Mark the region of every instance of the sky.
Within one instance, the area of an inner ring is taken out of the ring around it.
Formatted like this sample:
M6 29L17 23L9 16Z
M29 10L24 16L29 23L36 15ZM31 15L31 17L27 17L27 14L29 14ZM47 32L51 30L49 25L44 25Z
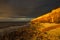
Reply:
M51 11L53 9L60 7L60 0L6 0L5 3L9 5L7 6L10 6L12 11L14 12L12 12L13 16L14 17L24 16L27 17L37 17Z
M13 4L14 0L13 0L12 4L16 7L16 9L19 9L20 10L19 8L22 8L24 10L25 7L25 11L22 12L22 13L19 14L23 16L26 16L26 17L36 17L46 13L52 10L51 10L60 6L60 0L17 0L17 1L15 0L15 3ZM26 10L26 9L28 9ZM16 3L16 4L15 3ZM15 5L14 4L15 4ZM17 13L17 12L16 12Z

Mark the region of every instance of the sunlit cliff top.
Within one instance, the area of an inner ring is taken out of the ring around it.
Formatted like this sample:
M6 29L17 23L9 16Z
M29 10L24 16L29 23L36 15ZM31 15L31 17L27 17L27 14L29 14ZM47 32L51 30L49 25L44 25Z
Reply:
M56 23L60 22L60 18L59 20L60 16L60 8L58 8L51 11L52 12L47 13L44 15L38 17L30 21L35 22L39 22L44 23L45 21L45 23L49 22L47 23L53 22L51 23Z

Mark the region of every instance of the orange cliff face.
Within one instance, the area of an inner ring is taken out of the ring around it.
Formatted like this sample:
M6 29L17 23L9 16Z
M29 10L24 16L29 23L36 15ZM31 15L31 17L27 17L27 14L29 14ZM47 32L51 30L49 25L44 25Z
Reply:
M50 13L47 13L45 15L42 15L42 16L35 18L35 19L31 20L31 24L36 27L40 27L40 29L41 31L48 31L53 29L55 29L60 27L60 24L57 23L60 23L60 8L58 8L51 11ZM44 27L41 27L41 26L44 26ZM52 24L51 26L50 24ZM46 24L46 25L43 25ZM48 26L47 26L48 25Z
M55 23L60 22L60 8L56 8L58 9L53 10L49 13L46 13L46 14L36 18L32 20L31 21L31 22L35 22L46 23L51 23L49 22Z

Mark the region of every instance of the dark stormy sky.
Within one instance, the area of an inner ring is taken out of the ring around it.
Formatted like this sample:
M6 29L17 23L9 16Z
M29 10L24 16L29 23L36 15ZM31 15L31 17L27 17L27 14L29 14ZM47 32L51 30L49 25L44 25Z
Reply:
M25 16L28 17L36 17L46 13L52 10L53 9L58 8L56 7L60 7L60 0L6 0L6 3L12 7L13 9L13 15L14 13L13 17Z
M26 10L24 11L21 13L19 13L23 16L26 15L24 16L31 17L36 17L41 15L52 10L52 9L56 8L60 6L60 0L16 0L18 1L15 0L16 3L17 4L15 5L14 5L15 3L13 4L15 7L17 7L17 9L21 10L18 8L22 8L23 10ZM23 9L24 7L25 9ZM13 3L13 2L12 1L12 3ZM16 13L17 13L17 12L16 11ZM14 1L14 0L13 0L13 1Z

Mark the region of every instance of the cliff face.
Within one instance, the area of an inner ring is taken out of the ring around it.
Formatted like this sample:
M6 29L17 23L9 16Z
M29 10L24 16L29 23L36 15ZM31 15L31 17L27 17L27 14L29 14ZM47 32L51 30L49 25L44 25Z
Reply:
M44 30L51 30L52 29L59 28L57 27L58 25L60 25L60 8L58 8L51 11L52 12L46 13L46 14L36 18L32 20L31 20L31 24L36 27L40 27L41 25L45 27L42 27L41 29L44 29ZM47 28L45 29L45 28ZM52 24L52 25L51 25ZM56 26L57 25L57 26Z
M59 38L60 34L60 8L58 8L51 11L52 12L46 13L46 14L36 18L36 19L31 20L31 23L33 27L41 27L36 29L40 29L40 31L45 32L47 32L47 36L48 36L46 40L49 40L47 39L52 40L60 40ZM44 37L44 35L42 36ZM40 36L41 36L41 35L40 34ZM45 34L45 36L46 36L46 35ZM45 38L43 38L43 39L44 39Z
M37 19L33 19L32 22L36 22L45 23L59 23L60 21L60 8L58 8L51 11L52 12L46 13L46 14L36 18Z

